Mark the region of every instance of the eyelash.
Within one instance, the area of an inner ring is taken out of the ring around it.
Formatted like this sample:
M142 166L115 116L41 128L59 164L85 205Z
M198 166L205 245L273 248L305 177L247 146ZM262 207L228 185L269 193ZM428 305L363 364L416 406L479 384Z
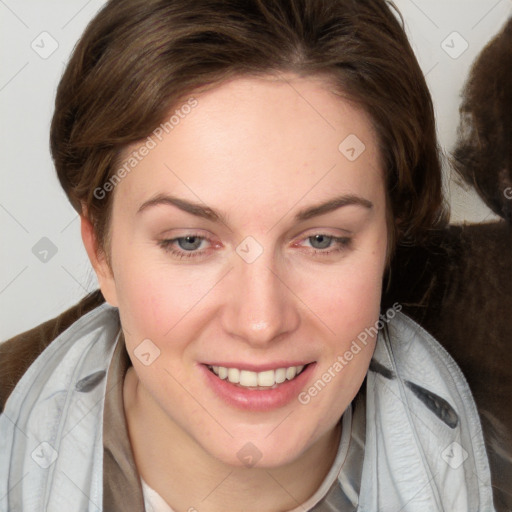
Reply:
M199 238L202 241L212 242L209 238L202 236L191 234L187 234L187 235L170 239L166 239L158 241L158 245L166 252L167 252L179 259L188 258L194 258L203 256L206 252L206 250L198 251L193 251L175 250L171 245L179 240L189 237ZM333 243L337 244L337 248L329 250L313 249L312 253L315 255L325 256L344 251L351 245L352 239L348 237L337 237L332 235L328 235L324 233L316 233L305 238L302 240L307 240L315 237L316 236L324 236L330 238Z

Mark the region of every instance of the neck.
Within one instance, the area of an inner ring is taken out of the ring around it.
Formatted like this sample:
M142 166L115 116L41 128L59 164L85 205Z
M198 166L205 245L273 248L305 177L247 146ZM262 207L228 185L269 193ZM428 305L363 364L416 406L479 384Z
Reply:
M299 506L314 494L327 474L335 459L341 433L340 423L289 464L274 468L249 468L227 465L210 455L185 431L169 419L139 384L134 369L130 368L126 376L124 388L124 406L130 440L137 468L144 481L157 492L176 511L218 512L228 510L242 510L248 512L291 510Z

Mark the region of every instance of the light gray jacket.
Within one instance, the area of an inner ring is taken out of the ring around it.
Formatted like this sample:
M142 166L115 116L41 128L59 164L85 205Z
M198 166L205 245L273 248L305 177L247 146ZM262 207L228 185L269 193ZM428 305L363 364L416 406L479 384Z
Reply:
M465 379L454 361L437 341L407 316L399 313L381 330L367 378L366 401L366 440L357 512L490 512L494 511L489 469L478 412ZM117 309L104 304L81 318L52 342L28 369L9 398L0 420L0 512L36 512L103 511L104 402L107 391L107 375L119 337L119 318ZM314 510L334 510L326 500L325 507Z

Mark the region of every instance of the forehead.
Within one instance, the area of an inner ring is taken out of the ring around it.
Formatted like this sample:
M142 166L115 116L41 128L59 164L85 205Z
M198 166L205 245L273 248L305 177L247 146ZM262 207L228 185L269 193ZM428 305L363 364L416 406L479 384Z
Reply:
M281 75L280 77L236 78L204 91L193 94L194 104L186 98L169 113L169 123L165 121L142 145L150 144L151 148L116 189L120 199L142 202L157 193L178 193L195 200L204 198L220 209L229 199L241 205L259 204L263 197L267 206L283 203L283 192L296 202L306 193L316 200L332 194L333 186L339 192L375 195L382 183L376 135L369 117L363 110L335 93L326 81L319 78L302 78L292 75ZM125 158L142 147L139 142L128 148ZM185 108L186 103L195 107Z

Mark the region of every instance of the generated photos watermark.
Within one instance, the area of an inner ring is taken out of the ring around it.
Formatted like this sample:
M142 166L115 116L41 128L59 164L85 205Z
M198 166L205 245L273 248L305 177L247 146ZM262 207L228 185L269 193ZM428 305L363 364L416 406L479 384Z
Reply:
M305 391L301 392L298 396L298 400L301 404L306 405L324 389L352 360L355 356L361 352L362 348L367 345L368 341L377 335L379 330L383 328L385 324L392 320L402 308L401 304L395 303L387 311L379 316L379 320L375 322L373 326L365 328L352 342L349 349L345 351L342 355L338 355L334 362L322 375L316 382Z
M163 122L156 128L152 132L141 145L128 156L121 167L100 187L95 188L93 194L96 199L101 200L119 184L138 164L141 161L162 141L165 135L170 133L198 104L197 98L191 97L174 112L167 121Z

